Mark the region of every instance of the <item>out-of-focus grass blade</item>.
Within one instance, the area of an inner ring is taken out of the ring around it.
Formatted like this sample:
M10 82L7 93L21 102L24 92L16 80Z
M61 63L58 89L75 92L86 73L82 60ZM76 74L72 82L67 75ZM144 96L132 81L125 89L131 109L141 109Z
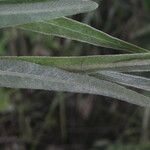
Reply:
M131 38L134 38L132 39L136 38L147 35L150 35L150 24L147 25L141 29L140 29L137 31L131 34Z
M70 39L84 42L99 46L105 47L107 48L111 48L115 49L128 51L133 53L140 52L148 52L148 50L142 48L126 42L124 41L111 36L103 32L93 28L87 25L68 18L61 18L57 19L49 21L45 21L41 23L38 23L28 24L20 27L23 29L24 29L40 33L47 35L53 35L61 37L69 38Z
M10 103L9 92L4 91L6 90L0 89L0 113L3 113L8 112L13 110L13 105Z
M49 57L29 56L23 56L15 57L17 56L12 57L6 56L0 56L0 60L3 59L15 60L19 60L26 61L42 65L56 67L64 69L69 71L78 72L93 72L101 70L107 70L123 72L135 72L150 71L150 53L138 53L140 54L136 54L112 55L108 55L90 56L70 57Z
M125 88L117 84L91 77L86 74L72 73L56 68L43 66L32 63L22 61L8 60L0 60L0 86L2 87L19 88L42 89L47 90L66 91L71 92L88 93L93 94L102 95L118 99L123 100L127 102L142 106L149 107L150 105L150 98L131 90Z
M114 82L128 86L133 87L144 90L149 91L150 91L150 79L148 78L143 77L139 76L126 74L112 71L99 71L97 72L92 74L92 75L100 78L101 79L109 81Z
M24 1L24 3L10 4L7 3L11 1L6 1L6 3L2 3L3 1L0 4L0 28L13 26L23 24L35 22L39 22L44 20L48 20L61 17L75 14L90 11L96 9L98 5L95 2L82 0L51 0L47 1L37 0L39 1L35 3L35 0L32 2L33 0L29 1ZM15 1L16 0L12 1L15 2Z

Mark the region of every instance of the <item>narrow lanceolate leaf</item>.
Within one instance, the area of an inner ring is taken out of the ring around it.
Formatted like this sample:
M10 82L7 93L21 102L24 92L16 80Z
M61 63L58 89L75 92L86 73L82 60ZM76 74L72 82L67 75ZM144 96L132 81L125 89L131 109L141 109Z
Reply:
M112 71L99 71L97 72L92 74L92 75L101 79L117 83L132 87L133 87L144 90L149 91L150 91L150 79L148 78L143 77L139 76L126 74Z
M4 0L0 3L0 28L13 26L23 24L35 22L39 22L43 20L48 20L61 17L89 11L93 10L97 8L97 3L91 1L79 0L48 0L46 1L38 0L38 2L35 2L35 0L30 0L25 2L27 3L18 3L14 4L15 0L11 3L10 1Z
M41 2L41 0L0 0L0 4L16 4L20 3L18 4L23 3L30 3L37 2ZM49 0L42 0L45 1L51 1Z
M38 23L28 24L24 26L21 26L22 29L24 29L40 33L48 35L53 35L61 37L69 38L70 39L84 42L99 46L105 47L107 48L111 48L115 49L128 51L133 53L138 52L148 52L148 50L147 50L126 42L122 40L115 38L101 31L95 29L87 25L76 21L71 19L65 18L61 18L53 20L49 21L43 21L42 23Z
M78 72L93 72L101 70L106 70L124 72L139 72L150 71L150 53L141 53L137 54L133 54L115 55L104 55L94 56L66 57L48 57L28 56L11 57L7 56L0 56L0 60L4 59L13 60L19 60L26 61L42 65L56 67L64 69L69 71Z
M68 72L57 68L43 66L32 63L22 61L0 60L0 86L2 87L19 88L42 89L47 90L66 91L71 92L88 93L93 94L102 95L122 100L135 104L142 106L149 107L150 105L150 98L133 91L125 88L117 84L102 80L91 77L85 74L73 73Z

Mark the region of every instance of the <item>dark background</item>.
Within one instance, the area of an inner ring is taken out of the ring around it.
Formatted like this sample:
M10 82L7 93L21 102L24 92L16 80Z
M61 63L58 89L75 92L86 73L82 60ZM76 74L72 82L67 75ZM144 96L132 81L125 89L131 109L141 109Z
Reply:
M149 128L150 110L113 99L99 96L84 94L55 92L38 90L25 90L0 88L0 149L5 150L108 150L150 150L150 142L149 138L150 132ZM96 1L101 5L97 10L89 13L72 16L73 19L86 23L111 35L122 39L146 48L150 49L150 0L106 0L100 1ZM9 28L7 29L0 30L0 55L16 55L63 56L79 56L103 54L118 54L122 52L99 47L98 47L87 44L55 37L45 36L38 34L18 30L15 28Z

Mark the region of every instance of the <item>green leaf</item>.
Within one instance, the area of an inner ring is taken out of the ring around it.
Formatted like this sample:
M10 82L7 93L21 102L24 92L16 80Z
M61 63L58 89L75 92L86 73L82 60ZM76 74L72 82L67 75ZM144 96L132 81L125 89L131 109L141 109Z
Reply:
M89 56L69 57L49 57L29 56L18 56L20 57L14 56L0 56L0 61L1 59L16 60L20 60L34 63L46 66L56 67L64 69L69 71L78 72L93 72L101 70L107 70L123 72L135 72L150 71L150 53L138 53L140 54L135 54L111 55L107 55Z
M107 48L111 48L115 49L128 51L133 53L138 52L150 52L147 50L142 48L126 42L124 41L111 36L103 32L91 27L87 25L68 18L61 18L57 19L48 21L44 21L40 23L36 23L24 25L19 28L40 33L47 35L53 35L61 37L68 38L74 40L80 41L92 44L98 46L106 47Z
M117 83L128 86L133 87L147 91L150 91L150 79L148 78L143 77L139 76L126 74L112 71L99 71L95 73L92 73L91 75L99 78L105 80Z
M61 17L89 11L96 9L98 5L95 2L82 0L52 0L43 2L42 0L40 2L32 3L31 2L33 1L27 1L27 3L15 4L8 4L6 3L11 1L6 1L5 5L1 2L0 5L0 28L13 26L18 25L35 22L39 22L44 20L48 20ZM19 2L14 0L13 2Z
M32 63L22 61L10 60L0 60L0 86L2 87L19 88L42 89L46 90L65 91L71 92L88 93L93 94L102 95L122 100L138 105L148 107L150 106L150 98L131 90L125 88L117 84L102 80L91 77L86 74L72 73L56 68L43 66Z

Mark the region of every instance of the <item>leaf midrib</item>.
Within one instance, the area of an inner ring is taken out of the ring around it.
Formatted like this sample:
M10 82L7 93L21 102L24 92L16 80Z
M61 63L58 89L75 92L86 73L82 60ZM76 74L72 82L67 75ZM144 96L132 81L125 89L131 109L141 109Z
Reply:
M123 46L122 45L120 46L116 44L113 43L115 42L109 42L111 41L100 38L94 37L93 35L89 36L88 34L83 33L79 31L73 30L69 28L62 26L64 27L55 24L53 23L48 22L44 21L42 21L42 23L49 24L60 28L65 29L72 32L78 33L84 36L91 38L92 36L92 38L102 42L105 43L103 44L105 45L99 44L105 47L105 48L109 48L107 47L112 48L111 46L106 46L106 43L108 43L108 44L116 46L120 48L120 49L124 49L122 48ZM61 36L58 34L51 34L53 35L54 35L65 38L67 37L62 35ZM81 40L77 40L80 41L85 42L87 41ZM97 46L100 45L95 43L93 43ZM128 50L129 52L133 52L134 51ZM111 38L112 38L114 37L108 36ZM70 37L70 39L74 39L72 38ZM50 34L51 33L48 33L46 34ZM88 42L89 44L91 43L89 42ZM43 33L42 31L41 33Z

